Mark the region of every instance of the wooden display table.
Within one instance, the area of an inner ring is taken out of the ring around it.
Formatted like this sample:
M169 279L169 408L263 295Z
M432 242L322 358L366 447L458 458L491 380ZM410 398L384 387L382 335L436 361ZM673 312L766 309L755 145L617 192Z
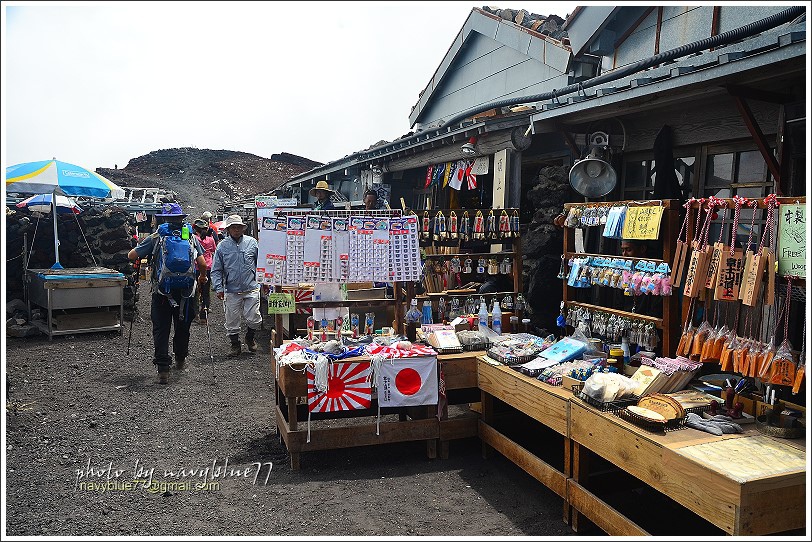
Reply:
M437 414L437 406L393 408L382 408L380 414L399 414L399 421L380 422L380 434L376 434L377 400L373 398L371 408L327 413L311 413L311 420L334 420L369 417L371 421L360 425L356 423L326 428L311 428L311 440L307 443L307 381L303 363L292 366L286 365L279 368L279 375L275 382L275 414L277 429L290 454L292 470L300 469L300 454L304 452L399 442L426 440L428 458L437 457L437 444L441 445L441 457L447 457L449 440L476 436L477 417L469 415L439 420ZM462 354L437 355L446 379L446 390L476 389L476 357L480 352ZM369 357L361 356L340 361L345 362L369 361ZM271 354L271 370L276 374L276 360L272 349Z
M571 391L566 391L559 387L551 386L531 377L522 374L485 356L480 356L477 368L479 386L482 396L482 418L479 423L479 435L483 443L483 456L487 457L492 447L550 489L564 500L563 511L565 522L569 523L569 507L567 501L567 481L571 472L569 431L568 426ZM563 469L558 469L498 430L494 426L494 398L500 400L563 436Z
M801 528L805 526L806 474L805 441L766 437L752 425L746 425L745 433L717 436L690 428L662 434L651 433L625 421L611 413L601 412L573 396L570 409L570 434L573 450L573 476L568 482L569 501L573 508L573 528L577 529L579 512L611 535L637 536L649 534L637 524L610 506L586 488L589 471L588 452L595 453L732 535L761 535Z

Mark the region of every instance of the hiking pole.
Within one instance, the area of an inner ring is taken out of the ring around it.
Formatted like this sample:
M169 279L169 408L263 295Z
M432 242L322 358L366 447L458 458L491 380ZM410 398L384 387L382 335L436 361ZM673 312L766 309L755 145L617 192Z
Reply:
M134 322L137 317L138 306L134 296L136 295L140 279L140 257L137 266L135 266L136 272L138 277L133 285L135 286L133 294L133 310L126 354L128 356L129 354L133 332Z
M210 359L212 368L213 383L216 387L217 384L216 379L216 373L214 365L214 360L211 342L209 323L209 311L208 307L204 307L204 311L206 316L206 323L208 343L210 355Z

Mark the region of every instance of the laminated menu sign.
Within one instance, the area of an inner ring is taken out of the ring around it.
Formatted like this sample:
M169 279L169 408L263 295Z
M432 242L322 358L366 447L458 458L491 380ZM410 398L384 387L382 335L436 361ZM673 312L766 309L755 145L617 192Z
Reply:
M777 209L778 221L778 271L781 276L791 275L805 278L805 261L806 257L805 234L805 205L793 205L783 204Z
M332 236L332 218L315 215L309 215L306 222L304 254L304 280L311 282L332 282L333 249Z
M623 239L648 240L654 240L658 238L663 209L661 206L630 206L627 210L624 222L622 235Z
M305 227L305 217L299 216L287 216L287 223L286 270L286 284L291 284L296 285L304 280L303 276Z
M723 253L719 264L714 299L718 301L737 301L739 298L739 293L744 267L744 262L742 249L735 249L731 256L729 249Z
M391 280L400 281L419 281L422 270L420 264L418 245L417 217L411 216L390 220L390 272Z
M390 227L388 218L376 218L374 221L374 228L372 237L373 245L373 260L372 264L373 272L373 281L386 282L390 280L390 268L389 263L390 247Z
M336 217L332 219L333 255L333 279L339 282L346 282L349 276L349 218L345 217Z
M273 211L266 209L257 209L257 219L259 226L259 233L258 246L259 252L257 272L257 281L265 284L280 285L285 284L287 241L287 220L283 217L273 217ZM264 267L259 266L264 263Z
M374 219L370 217L356 216L351 216L349 227L350 236L349 271L349 282L358 282L373 281L373 236L375 224Z

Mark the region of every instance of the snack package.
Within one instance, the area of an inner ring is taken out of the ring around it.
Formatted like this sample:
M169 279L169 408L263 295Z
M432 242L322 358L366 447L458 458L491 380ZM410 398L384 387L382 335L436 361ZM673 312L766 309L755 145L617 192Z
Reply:
M691 344L693 340L694 335L696 331L692 324L683 332L683 333L678 344L676 355L679 356L688 356L690 352Z
M702 349L712 328L708 321L703 321L695 334L691 345L689 358L694 361L700 361L701 357Z
M734 370L734 353L738 347L738 336L732 330L728 338L725 342L720 357L721 371L729 372Z
M584 394L598 401L605 403L632 396L639 383L629 378L616 373L593 373L586 381L582 390Z

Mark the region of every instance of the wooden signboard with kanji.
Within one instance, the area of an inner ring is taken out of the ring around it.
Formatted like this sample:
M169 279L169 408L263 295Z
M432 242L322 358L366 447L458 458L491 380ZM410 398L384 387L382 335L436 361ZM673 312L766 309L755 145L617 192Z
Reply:
M729 249L724 252L720 261L717 276L717 281L714 295L714 299L718 301L737 301L739 298L739 293L744 267L744 262L742 249L735 249L731 256Z
M763 274L767 259L767 254L754 254L751 260L750 267L745 270L745 274L743 280L743 290L742 301L744 305L753 306L757 305L763 278Z
M711 256L708 265L707 280L706 278L705 288L713 289L715 287L718 276L719 263L720 263L724 251L729 251L729 247L727 247L722 243L718 242L713 245Z

